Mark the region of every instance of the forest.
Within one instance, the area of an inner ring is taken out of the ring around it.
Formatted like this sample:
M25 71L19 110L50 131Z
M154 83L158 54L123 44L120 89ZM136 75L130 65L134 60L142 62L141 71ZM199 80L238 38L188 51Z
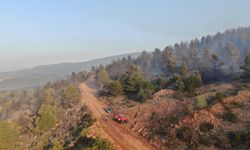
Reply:
M238 81L249 83L250 75L250 27L227 30L223 33L219 32L212 36L208 35L201 38L200 40L196 39L186 42L177 43L162 50L156 48L153 52L143 51L138 57L134 58L129 56L115 61L105 66L101 65L92 67L91 71L74 72L65 79L59 80L54 82L50 82L39 88L4 91L0 91L0 149L40 149L53 150L70 149L109 150L113 149L112 144L105 139L88 137L86 133L95 120L86 106L80 106L81 92L78 88L79 84L87 80L94 81L100 97L107 97L112 99L121 96L125 96L125 99L132 100L138 105L142 105L153 98L156 93L162 90L174 90L173 98L177 104L184 99L190 100L189 104L177 111L175 116L165 116L159 117L159 113L153 112L150 118L152 126L149 127L148 133L151 133L148 139L152 139L152 136L160 136L166 138L172 131L176 131L175 138L167 138L175 141L178 139L192 145L193 139L189 138L190 136L197 138L198 134L192 135L190 127L183 127L177 130L172 129L172 124L178 125L178 121L203 109L208 109L216 103L221 103L226 96L232 96L232 94L216 93L216 95L209 99L202 95L197 93L197 89L210 84L222 83ZM249 131L239 134L229 132L228 135L232 139L238 139L234 136L239 136L237 143L245 145L249 139ZM222 118L226 121L234 123L238 121L238 117L229 108ZM214 126L205 122L199 127L205 132L210 131ZM231 148L235 146L232 141L225 144L231 144ZM165 131L159 132L163 127ZM25 139L32 139L28 141Z
M113 148L107 140L100 138L92 138L85 136L88 129L95 121L87 107L80 104L81 102L80 91L77 85L87 79L87 74L84 72L79 72L76 77L74 73L66 79L63 79L52 83L48 83L42 87L34 89L26 89L3 91L0 94L0 149L15 149L54 150L73 149L78 150L83 149L100 149L100 147L110 150ZM76 116L73 119L72 116Z
M151 97L156 92L165 88L171 88L177 90L179 95L186 91L193 96L195 88L201 87L202 84L217 83L230 81L244 77L242 76L249 77L248 70L250 48L250 27L246 28L241 28L228 30L223 33L218 32L216 35L212 36L209 35L200 39L202 40L195 39L188 42L175 43L174 46L167 46L163 51L157 48L152 52L143 51L137 58L125 57L114 62L106 66L93 67L92 72L96 76L98 87L102 89L100 94L114 95L113 96L125 94L131 99L143 102Z
M250 53L250 27L245 28L239 28L235 29L227 30L223 33L219 32L212 36L211 35L203 36L200 40L196 38L188 42L182 42L171 45L162 50L156 48L153 52L143 51L139 57L134 59L130 57L117 60L110 64L105 68L112 78L116 78L125 73L127 68L130 64L134 64L139 65L145 78L150 79L159 76L165 77L169 77L179 72L181 68L184 64L190 73L197 71L199 71L202 76L203 82L212 82L231 79L237 75L240 71L241 73L240 66L244 64L245 56Z

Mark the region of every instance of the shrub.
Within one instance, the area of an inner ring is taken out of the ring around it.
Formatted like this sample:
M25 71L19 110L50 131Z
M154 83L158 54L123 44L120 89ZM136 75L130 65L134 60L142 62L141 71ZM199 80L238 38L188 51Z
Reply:
M55 126L56 122L56 119L54 111L54 107L50 105L45 105L43 104L39 110L38 115L38 116L35 121L36 129L37 127L38 131L46 131L50 129Z
M109 75L108 73L102 65L96 70L96 79L97 85L101 88L109 83L110 80Z
M216 94L215 99L220 102L225 98L225 94L220 92L219 92L217 93Z
M250 141L250 132L242 131L230 131L232 132L228 132L227 137L229 138L231 147L239 147L240 145L244 145L248 142Z
M184 91L186 87L184 82L184 78L180 76L173 77L176 79L174 79L175 81L175 90L178 91L183 92Z
M149 136L151 137L149 138L153 138L154 135L156 135L161 137L165 137L169 135L170 134L169 130L169 126L168 126L164 124L160 125L159 125L154 128L152 128L151 133Z
M146 100L147 99L151 97L153 93L154 89L152 84L146 80L145 81L140 71L133 71L129 70L123 77L123 86L125 94L130 98L137 101L141 102L145 102Z
M96 140L95 138L94 144L90 147L89 147L84 150L113 150L113 148L112 144L108 141L104 139L98 138Z
M201 123L199 127L200 131L204 132L208 132L214 128L214 125L210 123L206 122L202 122L204 123Z
M242 139L241 138L241 134L238 132L229 132L228 135L227 135L230 141L230 145L233 147L239 145L240 144Z
M65 104L69 106L70 106L74 104L76 104L80 101L80 97L81 93L80 95L80 90L76 87L71 84L70 84L64 89L63 96L63 102L65 106Z
M0 149L16 149L14 148L17 138L17 131L14 126L15 125L11 123L6 121L0 121Z
M153 87L151 83L147 81L143 81L140 85L139 92L138 92L136 100L138 100L140 102L145 102L147 99L151 98L151 97L153 93Z
M239 120L236 114L235 115L232 111L228 111L226 112L222 115L222 119L225 121L233 123L237 123L238 119Z
M194 73L196 74L190 76L184 81L186 90L191 94L194 94L195 89L201 86L202 85L202 81L201 76L199 72Z
M49 136L51 135L47 134L39 134L41 135L37 136L37 139L36 139L34 144L32 144L30 149L35 150L47 150L53 148L53 146L51 142L49 140Z
M46 104L52 104L54 100L53 97L54 92L52 88L47 88L49 89L43 89L42 93L43 95L43 99Z
M179 122L180 118L180 116L176 115L168 117L167 118L167 122L171 124L177 124Z
M156 121L160 119L160 115L158 113L154 112L153 111L150 118L152 121Z
M196 99L197 105L199 109L203 109L203 108L207 107L207 102L204 96L200 95L196 97Z
M169 82L169 83L173 82L174 84L174 88L176 91L180 91L182 92L186 91L193 95L195 91L196 88L198 88L202 85L202 81L201 76L199 72L196 72L192 75L188 75L190 76L180 74L176 76L173 77Z
M192 129L190 127L187 126L179 128L176 132L176 137L180 140L186 141L186 142L190 141L190 140L192 137Z
M113 96L117 96L123 94L123 88L122 84L118 81L111 81L108 85L104 87L105 91L107 91L107 94Z
M208 147L212 145L212 142L211 139L212 141L211 137L205 135L201 135L199 138L199 143L203 145Z
M80 134L82 136L87 136L89 132L89 128L83 128Z
M193 110L193 105L191 104L189 104L185 106L182 111L183 113L183 115L187 115L191 113Z
M226 134L222 133L218 134L215 136L210 137L213 138L213 145L218 148L221 149L229 149L230 145L229 144L229 140Z
M182 92L178 90L178 91L175 92L173 96L176 100L177 99L181 100L183 97L183 93Z
M162 89L166 88L168 83L169 82L165 79L160 77L152 81L152 85L154 86L154 91L157 92L161 90Z
M127 94L135 94L139 92L139 90L140 86L144 79L143 78L141 74L140 73L128 74L128 73L124 75L123 78L123 84L124 90L126 93Z
M245 59L245 63L242 67L241 65L241 69L244 71L244 75L243 73L242 78L246 78L249 79L250 77L250 55L247 55Z
M59 142L55 142L53 145L53 146L52 150L63 150L63 147L61 143Z
M239 102L233 101L231 104L236 107L239 108L243 108L244 106L244 104Z

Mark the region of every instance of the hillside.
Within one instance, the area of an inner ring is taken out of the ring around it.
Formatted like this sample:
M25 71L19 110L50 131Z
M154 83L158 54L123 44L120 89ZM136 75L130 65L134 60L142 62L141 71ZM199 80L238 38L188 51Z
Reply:
M98 94L106 105L112 108L113 112L118 114L125 115L129 121L124 127L147 140L152 145L161 150L174 149L182 150L189 149L210 149L208 150L227 149L248 150L250 146L249 110L250 84L250 27L227 30L223 33L218 33L212 36L211 35L183 43L177 43L173 46L167 46L164 50L156 49L153 53L143 52L136 59L126 58L116 61L109 65L96 68L92 74L95 78L95 89L98 89Z
M249 90L250 84L246 84L236 81L238 82L228 83L212 84L203 86L196 91L196 95L203 95L207 101L207 105L202 109L197 106L196 97L190 97L186 96L182 98L176 98L175 95L176 92L171 90L162 90L154 94L155 95L151 99L144 103L139 103L126 100L126 97L110 97L106 100L103 99L107 106L112 106L114 112L121 112L129 118L129 122L125 127L132 132L148 140L148 142L160 150L174 149L178 149L182 150L187 149L197 149L202 150L207 149L211 150L224 149L239 149L246 150L249 148L250 134L249 124L250 102L249 100L250 94ZM220 98L219 94L223 95Z
M136 57L140 54L138 53L130 53L132 54L127 54L114 56L103 58L93 60L85 62L73 63L66 63L49 65L39 66L29 69L17 71L7 72L1 72L0 75L0 90L13 89L20 88L33 87L40 86L48 82L54 81L65 78L71 74L73 72L88 71L90 70L92 66L106 65L110 63L115 60L120 59L127 56Z
M238 72L241 72L240 67L244 63L246 55L250 54L250 27L246 27L244 28L240 28L227 30L224 32L218 32L214 35L202 36L200 39L196 38L189 41L182 42L173 44L174 45L168 45L163 49L156 48L151 54L145 51L141 53L139 57L135 59L129 59L129 58L114 62L106 67L107 72L110 74L111 78L114 78L121 75L125 73L128 67L131 63L139 66L142 70L143 74L147 79L151 79L156 76L169 77L179 72L181 67L185 67L190 73L197 71L202 75L203 81L207 83L210 82L232 80L230 79L237 77Z
M37 75L50 76L61 75L68 71L69 73L67 78L48 83L41 87L21 90L8 90L0 92L0 148L39 149L49 150L54 149L73 149L122 150L157 149L162 150L173 149L184 150L188 149L209 150L229 149L242 150L248 150L250 141L250 105L249 101L250 95L250 45L250 28L238 28L197 40L192 40L183 45L167 46L164 50L156 49L153 53L149 52L135 53L132 57L122 56L117 60L111 62L110 58L85 63L84 67L88 70L77 72L83 63L42 66L18 72L12 72L13 76L21 75L15 80ZM93 64L99 66L91 68ZM71 69L76 72L70 74Z

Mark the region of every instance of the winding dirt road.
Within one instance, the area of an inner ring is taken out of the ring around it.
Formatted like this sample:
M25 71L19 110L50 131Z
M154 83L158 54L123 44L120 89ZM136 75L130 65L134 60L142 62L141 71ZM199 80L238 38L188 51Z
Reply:
M115 144L119 145L122 149L127 150L153 150L153 149L149 144L138 137L137 137L131 133L124 127L113 121L110 116L107 115L103 108L105 108L105 106L100 100L99 101L95 95L96 91L84 83L83 82L80 86L80 87L82 94L82 102L88 107L103 129L115 143Z

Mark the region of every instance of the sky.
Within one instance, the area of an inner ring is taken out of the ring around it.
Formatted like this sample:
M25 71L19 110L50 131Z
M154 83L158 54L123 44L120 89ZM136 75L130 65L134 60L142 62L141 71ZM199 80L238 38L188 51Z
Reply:
M250 25L250 0L149 0L21 0L4 0L0 2L0 71L7 71L32 67L37 65L52 64L66 62L80 62L97 58L141 51L144 50L151 51L157 48L163 48L174 43L182 41L188 41L194 38L209 34L214 34L218 31L222 32L227 29L239 27L245 27Z

